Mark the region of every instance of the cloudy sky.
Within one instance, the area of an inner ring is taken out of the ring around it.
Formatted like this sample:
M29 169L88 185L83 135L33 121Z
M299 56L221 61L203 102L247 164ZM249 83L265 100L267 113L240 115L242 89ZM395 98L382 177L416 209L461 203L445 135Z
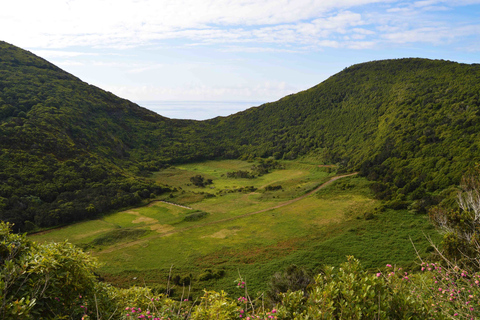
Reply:
M308 89L352 64L375 60L408 57L418 57L449 60L467 63L480 63L480 0L443 1L439 0L408 1L396 0L157 0L16 0L2 2L0 14L0 39L33 52L87 82L169 117L203 119L230 114L254 105L277 100L286 95Z

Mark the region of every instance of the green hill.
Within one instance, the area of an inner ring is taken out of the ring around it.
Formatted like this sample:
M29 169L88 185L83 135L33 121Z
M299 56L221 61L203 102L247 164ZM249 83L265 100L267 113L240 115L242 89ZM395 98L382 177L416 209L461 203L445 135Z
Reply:
M245 157L256 156L292 159L305 154L314 154L325 162L338 163L348 170L361 170L361 174L378 182L373 186L379 198L393 200L402 205L404 200L423 200L427 202L435 201L429 194L459 183L461 175L470 167L480 160L479 145L480 117L480 64L468 65L445 61L436 61L421 59L402 59L370 62L349 67L313 88L268 104L225 118L218 118L208 122L222 128L221 132L228 132L231 144L239 146L239 153Z
M306 155L312 156L323 162L340 164L344 170L361 170L361 174L376 182L373 186L378 198L391 200L392 206L404 206L415 200L419 210L437 201L436 196L440 191L458 183L462 173L479 160L478 146L480 90L480 66L419 59L406 59L369 62L348 68L309 90L227 117L219 117L205 121L176 120L165 118L126 100L87 84L35 55L0 41L0 192L0 219L15 222L17 231L58 225L92 217L109 210L137 204L142 200L169 190L168 186L159 185L148 178L150 172L158 170L168 164L218 158L242 158L269 157L291 159Z
M33 54L2 42L0 46L0 166L0 215L1 219L15 222L17 229L23 230L33 223L42 227L56 225L90 217L110 209L135 204L152 193L161 193L163 188L143 179L132 179L132 173L140 174L146 169L156 170L162 166L161 160L146 160L140 156L150 142L143 133L145 129L154 126L155 130L163 131L168 126L173 127L184 122L170 120L83 82Z

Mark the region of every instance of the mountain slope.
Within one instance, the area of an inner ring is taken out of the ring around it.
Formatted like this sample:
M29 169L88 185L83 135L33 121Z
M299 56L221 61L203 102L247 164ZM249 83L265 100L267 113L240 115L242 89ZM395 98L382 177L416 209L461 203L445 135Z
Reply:
M402 59L370 62L353 66L335 75L313 88L268 104L229 117L210 120L230 134L229 138L241 147L241 153L247 155L284 157L288 159L312 152L322 156L324 161L342 164L347 169L361 169L363 175L379 182L375 187L379 197L385 199L414 200L423 198L426 193L443 189L458 183L461 176L467 169L480 160L479 145L480 117L480 65L468 65L445 61L435 61L423 59Z
M440 191L458 183L462 174L480 160L479 151L480 66L421 59L408 59L377 61L352 66L310 89L231 116L202 121L168 119L81 81L39 57L0 41L0 190L0 219L15 222L20 230L56 225L90 217L109 210L139 203L142 199L169 190L166 186L157 185L147 178L148 174L168 164L216 158L248 158L272 156L289 160L309 153L322 161L340 164L343 170L361 170L361 174L376 182L373 187L379 198L392 201L402 207L415 200L422 210L434 201Z
M125 167L134 166L160 168L161 162L144 162L134 155L148 144L141 130L152 126L161 131L170 120L83 82L33 54L2 42L0 46L0 166L0 219L15 222L18 229L25 230L25 220L40 226L49 226L89 217L109 209L137 203L143 197L162 192L162 188L149 182L131 178L131 174L124 171Z

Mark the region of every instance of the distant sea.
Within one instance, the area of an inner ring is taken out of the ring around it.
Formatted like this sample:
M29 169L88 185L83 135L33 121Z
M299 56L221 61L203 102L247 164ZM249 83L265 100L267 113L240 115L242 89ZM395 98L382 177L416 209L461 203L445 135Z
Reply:
M169 118L202 120L209 119L219 116L227 116L247 109L251 107L257 107L267 102L265 101L164 101L158 100L160 101L136 101L137 104L143 107L153 111L161 115Z

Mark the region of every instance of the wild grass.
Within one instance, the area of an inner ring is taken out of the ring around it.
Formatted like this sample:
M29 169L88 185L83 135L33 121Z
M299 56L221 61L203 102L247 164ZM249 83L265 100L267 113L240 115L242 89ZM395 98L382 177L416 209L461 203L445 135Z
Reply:
M138 285L166 285L170 267L175 275L192 278L192 292L197 295L204 288L232 291L239 271L248 279L252 290L265 290L269 278L276 272L292 264L301 265L313 271L319 271L324 264L337 265L345 261L346 255L354 255L368 268L378 268L387 263L396 262L412 267L415 255L410 238L423 254L427 254L429 244L424 235L439 239L425 216L411 214L406 211L380 211L381 203L373 198L368 186L369 182L363 178L351 177L338 180L315 194L286 206L251 215L247 214L272 207L302 195L327 180L333 174L324 169L310 163L285 162L285 170L277 170L255 179L226 179L225 171L244 170L252 165L242 161L208 161L164 170L156 174L157 179L166 179L168 184L177 188L170 201L181 203L185 197L198 198L188 204L193 210L182 208L161 202L154 202L146 206L116 213L99 220L81 223L32 237L40 242L49 239L60 241L67 238L74 243L91 248L91 253L104 263L99 272L109 281L121 286ZM96 239L117 229L143 230L143 234L119 241L98 243L93 248ZM213 180L215 189L200 188L189 185L189 178L195 174L200 174ZM252 192L235 192L213 197L206 197L198 192L213 193L221 189L242 187L252 185L259 190ZM196 211L207 212L198 221L184 221ZM282 185L282 190L268 191L261 190L266 185ZM223 275L219 277L199 277L207 271ZM367 221L366 213L370 214Z

